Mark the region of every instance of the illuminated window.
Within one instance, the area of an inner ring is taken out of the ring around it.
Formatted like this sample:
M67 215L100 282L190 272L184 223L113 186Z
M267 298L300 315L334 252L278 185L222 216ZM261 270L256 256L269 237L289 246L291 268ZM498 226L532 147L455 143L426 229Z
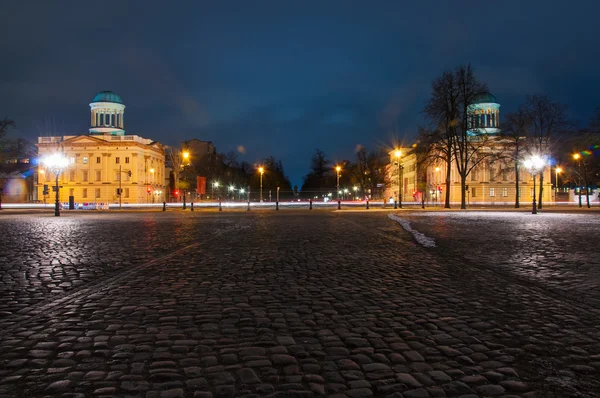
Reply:
M86 155L82 160L83 164L88 164L88 158Z
M70 157L69 160L70 164L75 164L75 157Z
M502 188L502 195L503 197L507 197L508 195L508 188L504 187L506 188Z
M495 197L495 188L490 188L490 197Z

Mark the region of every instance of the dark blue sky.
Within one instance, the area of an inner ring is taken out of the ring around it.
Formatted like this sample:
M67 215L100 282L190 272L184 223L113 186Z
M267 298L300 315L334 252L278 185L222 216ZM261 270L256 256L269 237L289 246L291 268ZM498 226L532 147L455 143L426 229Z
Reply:
M171 144L192 138L213 141L221 153L244 146L240 159L253 163L270 154L281 159L293 183L300 185L316 147L325 151L332 161L352 158L357 143L370 148L392 144L397 137L410 142L423 119L420 112L429 94L431 81L445 70L470 62L502 105L502 112L514 110L527 94L544 93L570 106L572 118L584 125L600 101L600 39L600 5L595 1L418 1L244 1L234 2L170 1L3 1L0 5L0 53L0 116L16 120L18 134L31 139L41 135L86 133L89 126L89 102L99 90L111 90L121 95L127 107L125 118L127 132Z

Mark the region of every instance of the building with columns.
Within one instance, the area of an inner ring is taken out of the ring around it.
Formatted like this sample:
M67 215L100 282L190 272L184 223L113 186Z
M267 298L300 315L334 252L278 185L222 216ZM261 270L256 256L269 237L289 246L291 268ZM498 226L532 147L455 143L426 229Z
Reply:
M60 202L67 202L72 195L76 203L119 203L128 204L162 202L165 198L165 154L163 146L159 143L150 139L126 133L124 122L125 105L117 94L109 91L102 91L96 95L90 104L91 112L91 126L87 135L48 137L38 137L38 151L40 160L47 155L59 152L68 158L68 167L59 175ZM41 162L38 167L38 177L36 186L37 198L52 201L54 197L51 187L55 185L55 177ZM122 189L120 198L118 188Z
M516 178L513 164L499 161L494 155L505 149L508 143L500 134L500 105L491 93L481 93L468 107L468 134L475 140L483 133L487 134L488 139L480 149L487 157L471 170L467 178L466 200L468 205L514 205L517 192L516 185ZM423 200L428 205L444 205L446 185L447 164L440 160L418 162L415 143L412 148L398 148L389 152L390 159L387 171L387 181L386 198L396 199L400 180L403 203L419 203ZM519 201L522 206L526 206L533 201L533 175L522 166L519 170ZM453 207L461 204L461 180L454 160L450 168L450 202ZM543 203L554 203L551 166L546 166L543 170L544 176ZM536 191L539 196L539 174L536 179Z

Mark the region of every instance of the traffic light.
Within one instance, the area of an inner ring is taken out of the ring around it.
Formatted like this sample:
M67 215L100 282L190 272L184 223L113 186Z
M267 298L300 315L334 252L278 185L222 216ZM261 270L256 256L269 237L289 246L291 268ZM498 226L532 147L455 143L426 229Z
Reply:
M129 172L127 173L130 178L132 176L132 172L131 171L127 171Z
M465 190L468 191L469 189L469 185L465 185Z
M119 197L122 193L122 189L120 188L115 189L117 190L117 194Z
M147 193L151 193L151 187L147 187Z
M176 197L177 196L179 195L179 191L176 190L174 193Z
M437 191L441 193L442 191L442 186L438 186L437 190L439 190Z
M48 195L49 193L48 186L46 183L43 187L43 195Z

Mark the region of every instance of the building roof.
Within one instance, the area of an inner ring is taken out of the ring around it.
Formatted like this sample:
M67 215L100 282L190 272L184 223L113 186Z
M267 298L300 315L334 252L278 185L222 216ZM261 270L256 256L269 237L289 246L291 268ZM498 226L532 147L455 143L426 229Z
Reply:
M488 92L483 92L476 95L471 102L471 104L488 103L497 103L497 101L495 96Z
M120 96L116 94L111 91L100 91L94 98L92 102L92 103L101 102L109 102L114 103L123 104L123 102Z

